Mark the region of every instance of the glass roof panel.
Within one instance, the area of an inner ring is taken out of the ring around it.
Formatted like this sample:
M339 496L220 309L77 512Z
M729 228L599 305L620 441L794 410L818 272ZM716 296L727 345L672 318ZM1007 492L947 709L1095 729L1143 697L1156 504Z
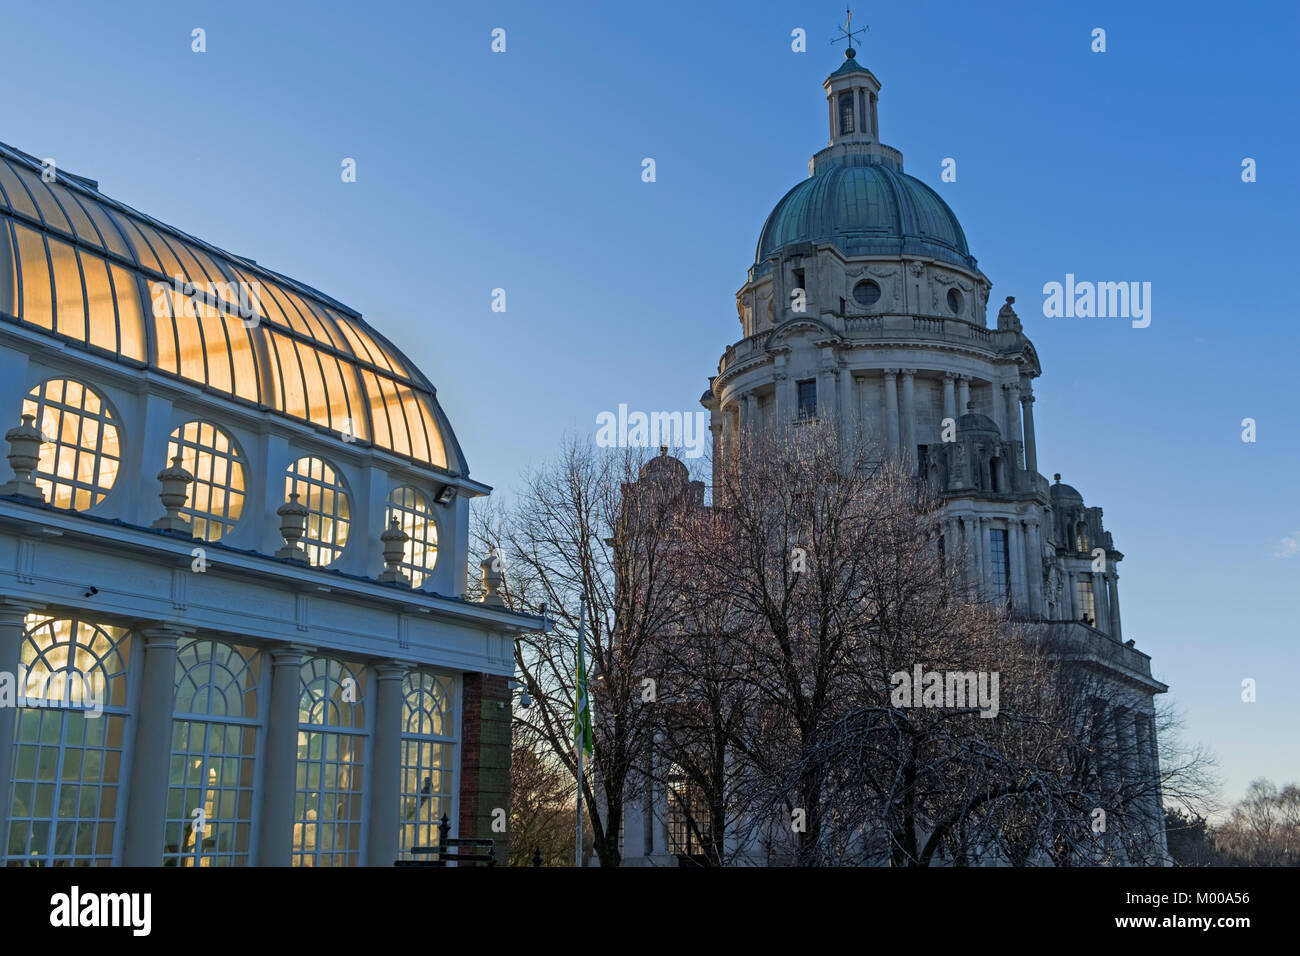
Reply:
M47 226L67 234L72 234L72 228L50 191L35 173L23 166L18 166L13 169L27 186L29 192L36 203Z
M392 433L386 409L384 405L382 392L378 384L376 375L368 369L362 368L360 372L368 398L369 414L374 433L374 441L383 447L394 448Z
M57 184L47 184L71 224L77 238L88 245L101 249L103 245L97 230L71 191Z
M89 343L110 352L118 352L118 339L115 301L105 260L88 253L78 252L86 290Z
M41 218L36 206L24 186L8 163L0 159L0 185L7 195L9 204L13 210L38 220Z
M41 234L35 230L15 222L14 227L16 235L22 282L22 321L48 330L53 328L53 309L52 286L44 240Z
M19 287L18 260L13 250L11 229L8 219L0 217L0 311L16 317L19 311L18 303Z
M148 353L142 308L139 280L136 275L113 263L110 267L117 303L117 311L119 322L121 354L140 361L146 361Z
M292 341L289 337L273 330L269 330L271 341L279 358L284 394L283 411L297 418L308 420L307 399L302 370Z
M134 259L143 267L160 273L164 271L159 260L131 218L117 213L113 218L118 223L135 253Z
M223 317L231 350L231 358L234 368L234 380L235 394L244 399L255 402L259 401L259 378L257 373L255 355L249 331L238 316L227 314Z
M136 257L123 239L120 231L116 223L102 205L87 199L82 200L78 197L84 210L98 227L99 233L107 249L129 261L136 262Z
M190 278L173 251L160 235L148 224L140 221L132 220L132 224L139 230L152 248L160 264L163 275L172 280L178 275L187 282Z
M86 341L86 324L84 294L74 246L52 237L48 241L55 279L57 332L78 341Z

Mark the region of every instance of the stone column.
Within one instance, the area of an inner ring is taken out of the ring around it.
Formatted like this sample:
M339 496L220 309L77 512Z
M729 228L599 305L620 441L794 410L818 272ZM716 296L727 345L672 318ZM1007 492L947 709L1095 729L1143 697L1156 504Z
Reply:
M1096 619L1094 626L1099 630L1110 635L1111 625L1109 612L1108 591L1105 572L1092 572L1091 576L1094 595L1094 600Z
M839 370L839 412L840 420L843 425L842 434L843 439L849 439L853 437L853 430L858 417L854 381L852 370L846 367Z
M1027 591L1030 611L1037 617L1044 617L1042 552L1039 536L1039 526L1037 521L1027 521L1026 525L1025 542L1025 556L1027 560L1027 574L1029 578L1027 585Z
M1027 606L1024 559L1024 551L1020 524L1019 520L1011 519L1008 523L1008 571L1011 583L1011 603L1013 608L1022 609Z
M949 373L943 374L943 417L955 420L958 415L956 408L956 400L954 382L954 376Z
M1078 622L1081 618L1082 610L1079 605L1074 572L1066 568L1064 574L1066 595L1063 602L1070 610L1070 620Z
M1023 434L1020 411L1019 382L1014 382L1004 386L1005 405L1007 409L1007 419L1009 426L1009 440L1014 443L1016 462L1017 468L1023 468Z
M1121 619L1117 587L1118 573L1112 569L1108 576L1108 599L1111 627L1110 636L1118 641L1122 640Z
M652 844L652 865L665 866L676 862L670 858L669 841L669 817L670 809L668 784L666 779L669 762L664 752L664 735L656 734L654 740L655 747L653 757L659 779L653 786L653 798L651 802L651 819L649 823L653 835Z
M957 375L958 395L958 400L957 413L958 417L965 414L969 411L970 395L970 376L966 375Z
M301 669L304 658L313 648L287 643L271 650L272 670L270 705L267 711L267 727L259 834L258 866L290 866L292 858L298 736Z
M25 619L27 614L36 608L22 601L0 596L0 672L14 675L16 683L14 690L16 697L26 689L20 684L18 671L21 657L21 649L26 633ZM15 700L15 706L0 706L0 853L8 847L8 820L11 807L11 777L17 708Z
M1025 452L1025 468L1032 473L1037 473L1038 466L1037 461L1034 423L1032 408L1035 398L1032 394L1021 394L1020 401L1023 411L1024 448Z
M369 866L392 866L399 853L402 713L403 709L402 683L410 665L400 661L387 661L374 666L373 671L377 690L371 749L371 758L367 860Z
M901 427L904 459L909 471L915 471L916 467L915 392L914 377L917 369L902 369L902 414Z
M175 697L175 675L178 641L193 631L172 625L160 624L139 629L136 646L144 651L143 677L137 704L129 797L124 835L123 865L128 866L162 866L163 857ZM194 807L182 807L183 813L187 818Z
M899 416L897 386L897 378L898 368L885 368L884 373L885 411L885 422L887 438L891 451L897 454L900 449Z

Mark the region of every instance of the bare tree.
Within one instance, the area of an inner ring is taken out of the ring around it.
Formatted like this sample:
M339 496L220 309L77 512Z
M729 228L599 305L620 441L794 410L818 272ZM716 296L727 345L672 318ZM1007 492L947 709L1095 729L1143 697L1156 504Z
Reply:
M626 493L654 462L635 449L608 453L571 438L556 460L529 474L516 501L503 512L484 512L474 526L480 550L492 552L505 567L507 583L503 597L512 608L545 614L554 625L548 632L524 635L516 642L516 664L535 706L514 712L516 722L543 743L554 759L576 777L574 707L580 607L586 602L586 652L595 749L582 780L583 802L596 856L604 867L620 863L619 832L632 768L648 749L650 717L641 709L641 692L646 675L645 648L651 635L668 629L676 612L667 553L682 504L661 488Z

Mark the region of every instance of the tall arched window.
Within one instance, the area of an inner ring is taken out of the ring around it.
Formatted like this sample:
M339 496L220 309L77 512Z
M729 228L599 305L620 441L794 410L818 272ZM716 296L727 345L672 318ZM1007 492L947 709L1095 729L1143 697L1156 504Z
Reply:
M253 649L205 639L184 639L178 647L176 666L176 698L164 849L164 866L226 866L247 864L253 813L256 752L260 724L257 697L259 654Z
M324 566L330 564L341 554L347 542L350 525L350 504L348 492L342 476L328 463L318 457L304 456L291 464L286 477L285 500L297 492L299 503L307 508L306 528L302 543L313 566Z
M195 477L188 487L186 503L180 511L189 518L195 536L210 541L216 541L233 530L241 515L246 491L244 461L232 437L220 427L208 422L190 421L171 432L166 459L167 466L179 455L183 468Z
M100 503L116 482L121 460L118 425L108 405L97 392L73 380L51 379L32 389L23 404L23 415L32 414L48 442L41 446L39 461L33 476L49 502L57 507L84 511Z
M19 686L29 698L42 698L40 706L17 706L8 838L3 859L6 865L108 865L112 864L121 808L118 800L127 738L127 673L131 640L125 630L74 619L56 619L29 614L20 656Z
M412 847L435 845L438 841L438 824L443 813L455 817L452 808L455 728L453 683L450 678L413 670L403 680L402 768L399 848L403 858L412 858L409 852Z
M437 527L427 498L415 487L405 486L393 490L389 498L389 506L385 526L391 524L392 517L398 517L401 528L410 536L405 547L405 553L400 566L410 578L413 587L420 587L433 569L437 556Z
M363 783L366 735L364 667L329 659L312 657L303 663L301 670L295 821L293 840L293 864L301 866L343 866L360 865Z
M854 99L852 91L839 94L839 105L840 127L839 131L840 135L850 134L855 131L854 114Z

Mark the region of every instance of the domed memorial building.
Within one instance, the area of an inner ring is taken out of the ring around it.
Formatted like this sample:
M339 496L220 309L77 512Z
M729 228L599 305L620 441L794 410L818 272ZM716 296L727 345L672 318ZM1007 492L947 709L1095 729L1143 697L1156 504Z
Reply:
M1102 512L1067 484L1051 484L1038 472L1032 383L1043 370L1008 296L991 329L985 319L991 282L980 270L956 215L931 187L904 172L901 152L879 141L879 80L849 52L845 62L824 81L831 141L809 161L809 175L781 197L761 228L754 261L736 297L742 339L727 347L701 401L710 414L715 469L735 453L742 432L814 419L835 422L844 433L904 461L942 505L934 536L941 553L968 555L967 576L987 599L1008 604L1020 619L1043 623L1084 664L1103 674L1111 691L1095 727L1104 728L1102 771L1147 781L1142 816L1153 860L1165 856L1153 700L1168 688L1152 677L1149 658L1122 637L1116 565L1123 557L1102 525ZM687 853L681 806L691 799L650 781L625 808L625 862L664 865ZM729 844L739 862L762 863L780 859L779 845L738 831Z
M44 169L35 158L0 144L0 421L7 415L7 481L0 489L0 848L5 865L391 865L414 846L438 843L437 822L446 813L455 837L492 837L493 809L507 807L509 690L515 633L542 628L542 620L507 612L495 590L500 575L485 567L486 598L466 601L468 500L491 490L474 479L429 380L355 311L299 282L207 244L103 196L94 181Z

